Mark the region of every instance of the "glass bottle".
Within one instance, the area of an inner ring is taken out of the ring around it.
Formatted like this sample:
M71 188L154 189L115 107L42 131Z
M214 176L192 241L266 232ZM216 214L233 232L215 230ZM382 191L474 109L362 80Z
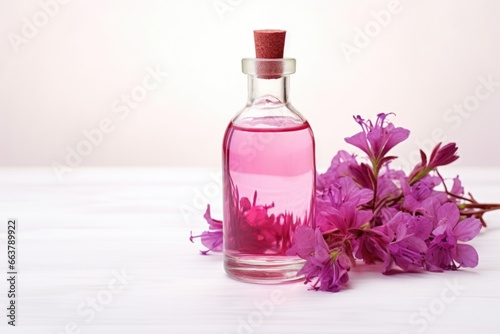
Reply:
M295 72L295 59L289 58L272 59L262 58L244 58L242 62L242 70L248 77L248 99L245 107L231 121L227 128L223 143L224 225L224 267L230 277L243 281L255 283L277 283L300 280L297 274L305 262L300 257L287 255L287 251L294 242L294 232L298 226L305 225L312 226L314 221L315 177L315 145L312 131L306 119L291 105L289 97L289 88L290 75Z

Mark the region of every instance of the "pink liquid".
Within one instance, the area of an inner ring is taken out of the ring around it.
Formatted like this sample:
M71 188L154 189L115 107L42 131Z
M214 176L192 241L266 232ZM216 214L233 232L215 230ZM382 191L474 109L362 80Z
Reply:
M296 257L284 256L293 243L294 231L299 225L310 225L313 217L315 182L314 139L308 122L303 123L290 117L264 117L228 125L224 141L224 245L226 271L235 278L253 282L280 281L293 280L297 271L303 262Z

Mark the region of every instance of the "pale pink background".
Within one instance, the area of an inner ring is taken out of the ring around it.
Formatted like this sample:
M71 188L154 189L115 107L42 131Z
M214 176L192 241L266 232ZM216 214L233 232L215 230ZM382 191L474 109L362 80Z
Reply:
M353 44L357 29L376 28L374 14L393 6L390 1L240 1L236 0L156 1L90 1L76 0L54 6L54 0L40 0L49 5L51 15L45 23L39 1L3 1L0 5L0 166L51 166L55 161L65 165L69 147L74 149L85 138L81 131L96 129L103 119L110 119L114 126L75 166L219 166L223 133L229 120L243 105L246 98L246 79L240 69L240 58L253 56L252 30L258 28L280 28L288 30L286 56L297 58L297 72L292 78L292 101L310 121L316 136L318 166L327 166L333 153L341 148L350 149L342 140L359 129L350 116L358 113L371 118L382 110L397 113L396 124L412 129L411 139L396 152L408 161L420 142L431 141L433 132L459 144L462 165L499 167L500 85L480 102L477 108L464 116L448 114L448 109L474 95L480 76L500 82L500 1L462 1L401 0L384 28L379 24L380 29L349 63L341 50L342 42ZM126 118L112 112L113 103L123 94L129 94L147 75L147 69L158 66L169 74ZM32 22L34 15L43 26L15 52L9 39L14 34L21 36L25 17Z

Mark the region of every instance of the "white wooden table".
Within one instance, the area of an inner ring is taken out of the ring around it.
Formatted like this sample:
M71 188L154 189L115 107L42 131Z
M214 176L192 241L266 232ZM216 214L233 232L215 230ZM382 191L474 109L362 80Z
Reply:
M50 169L0 169L0 259L1 277L7 273L6 239L7 218L18 218L18 259L19 263L17 329L7 325L7 279L0 280L0 333L215 333L464 333L500 333L500 213L491 213L485 217L490 226L472 242L481 257L478 268L454 272L409 274L383 276L377 267L358 266L350 272L350 287L337 294L310 291L301 283L270 286L246 284L231 280L223 272L221 255L199 256L201 245L189 243L189 230L200 232L206 227L202 217L207 200L212 203L214 216L221 217L220 173L204 169L102 169L80 168L66 175L60 183ZM450 177L459 172L467 189L483 202L500 202L500 169L449 169L443 173Z

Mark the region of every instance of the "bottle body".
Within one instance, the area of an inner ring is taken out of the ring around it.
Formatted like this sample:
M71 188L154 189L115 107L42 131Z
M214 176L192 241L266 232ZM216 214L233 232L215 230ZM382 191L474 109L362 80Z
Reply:
M224 260L226 272L235 279L257 283L278 283L299 280L297 273L304 264L303 260L295 256L286 255L287 250L293 245L295 228L302 225L312 226L314 219L315 177L314 139L312 131L308 123L288 102L286 96L281 94L282 89L287 90L287 78L261 79L250 77L249 82L249 96L253 95L255 88L262 93L250 98L245 109L231 121L226 131L223 144L224 212ZM261 89L255 86L266 85L277 89Z

